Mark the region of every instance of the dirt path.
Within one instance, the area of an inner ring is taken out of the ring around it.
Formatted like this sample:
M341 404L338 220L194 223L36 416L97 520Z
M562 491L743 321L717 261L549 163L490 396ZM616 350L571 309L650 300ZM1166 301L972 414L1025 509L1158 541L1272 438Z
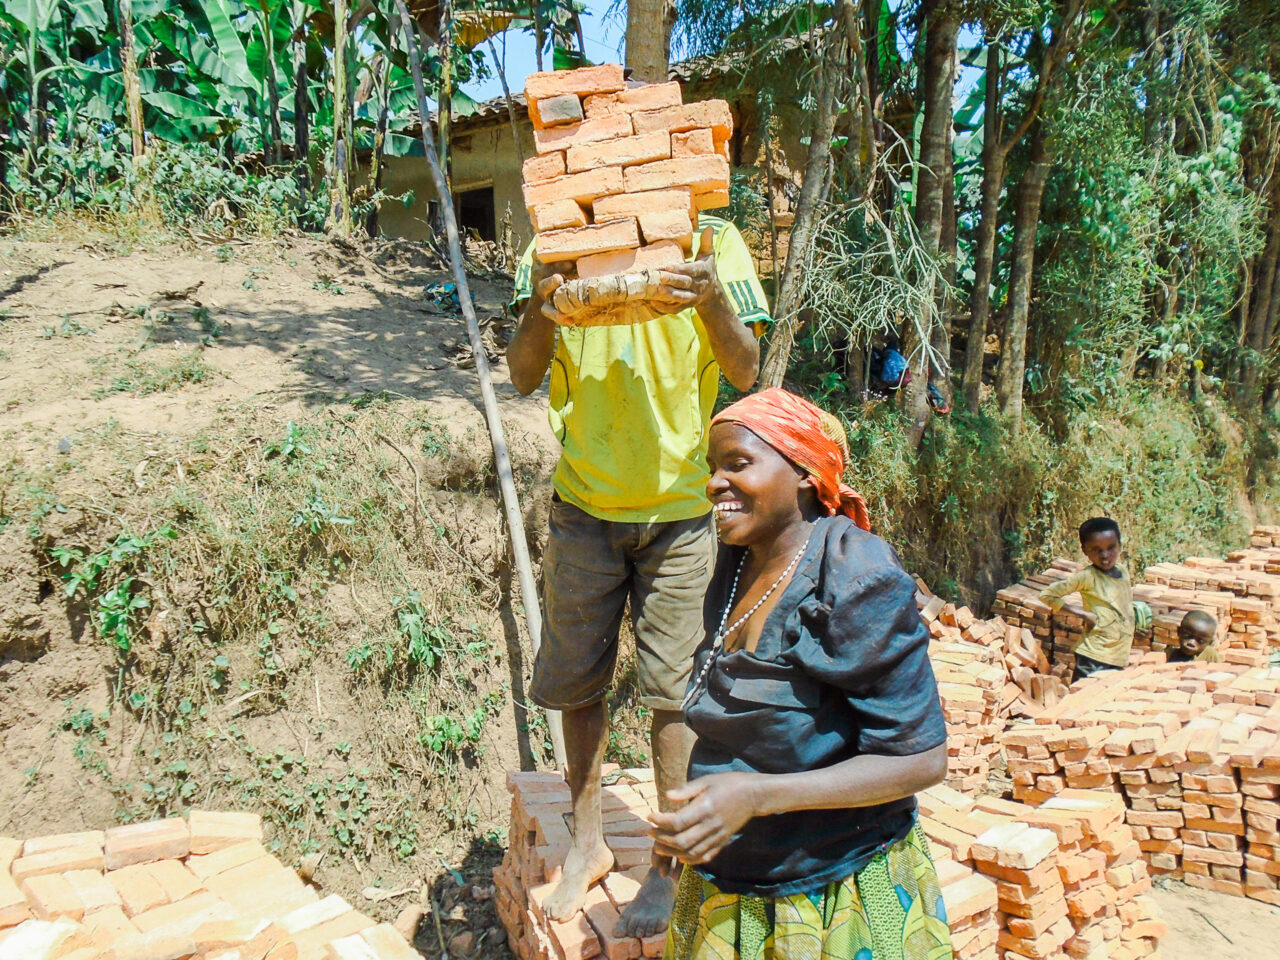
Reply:
M1169 924L1169 936L1161 943L1161 954L1171 960L1263 960L1280 952L1280 908L1249 899L1240 898L1194 888L1178 882L1155 885L1151 894L1159 906L1162 918Z

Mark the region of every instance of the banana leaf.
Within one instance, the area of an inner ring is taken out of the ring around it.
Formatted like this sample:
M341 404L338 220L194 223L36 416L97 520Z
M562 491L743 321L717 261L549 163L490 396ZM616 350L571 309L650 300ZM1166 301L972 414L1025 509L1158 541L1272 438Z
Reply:
M256 82L250 69L241 35L232 22L232 13L238 13L227 0L198 0L198 5L207 20L218 55L239 84L245 86L253 86Z

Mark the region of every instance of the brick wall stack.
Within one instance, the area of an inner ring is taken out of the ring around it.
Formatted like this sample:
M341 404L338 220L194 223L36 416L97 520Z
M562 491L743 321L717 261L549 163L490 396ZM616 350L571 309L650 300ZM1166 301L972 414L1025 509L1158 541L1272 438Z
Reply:
M389 924L378 924L336 895L323 897L263 848L261 820L252 814L192 811L188 820L178 818L26 840L0 838L0 960L422 960Z
M1125 826L1123 801L1113 793L1068 790L1037 807L990 797L974 799L937 787L919 796L922 826L933 848L958 958L1001 958L1007 960L1105 957L1122 960L1155 955L1165 930L1146 894L1151 882L1140 849ZM952 908L953 899L976 907L978 919L956 918ZM987 885L994 883L995 912L983 910L990 904Z
M616 858L616 869L590 890L584 910L565 923L547 918L542 905L553 888L570 845L571 810L568 787L558 773L511 772L506 779L512 802L508 849L501 865L494 870L498 915L508 934L510 946L520 960L584 960L599 956L608 960L629 960L661 956L666 936L662 934L643 940L612 936L619 912L633 900L650 863L649 810L656 806L656 787L651 769L619 770L616 765L605 765L602 807L605 838Z
M679 83L673 82L628 88L619 65L602 65L570 71L535 73L525 81L537 155L524 163L524 200L537 235L535 253L541 262L574 261L580 278L600 277L681 263L691 245L697 212L727 205L732 114L723 99L682 104Z
M1195 885L1280 905L1280 669L1224 664L1177 664L1148 663L1122 671L1107 672L1081 682L1063 702L1039 716L1036 724L1013 727L1001 737L1017 799L1039 804L1077 787L1112 792L1123 800L1126 820L1153 872L1175 875Z
M987 783L992 760L999 752L998 736L1003 729L1002 710L1007 704L1005 691L1008 684L1008 673L1002 659L1005 624L998 619L991 621L977 620L967 607L957 607L929 593L923 587L917 596L917 602L931 637L929 655L938 684L940 697L948 730L948 768L947 785L963 792L975 792Z

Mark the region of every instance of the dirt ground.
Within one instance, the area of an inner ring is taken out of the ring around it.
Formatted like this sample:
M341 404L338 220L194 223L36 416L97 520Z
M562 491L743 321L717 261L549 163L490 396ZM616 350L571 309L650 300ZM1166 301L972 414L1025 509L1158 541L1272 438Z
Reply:
M1179 882L1159 882L1153 889L1152 895L1159 906L1162 918L1169 924L1169 934L1161 945L1161 954L1169 960L1259 960L1276 954L1280 938L1280 909L1260 902L1193 888Z
M450 303L433 299L426 288L449 280L436 257L419 245L389 243L349 250L315 239L292 238L275 242L207 244L128 250L104 244L0 242L0 505L42 475L56 477L58 502L42 515L42 537L68 539L114 510L103 489L144 494L210 460L216 464L288 421L319 420L363 397L403 398L446 427L456 442L448 462L418 459L422 482L439 492L433 510L453 511L449 526L469 532L476 551L460 542L459 563L503 565L484 552L502 537L494 489L483 485L489 454L474 368L467 361L465 330ZM35 555L19 521L0 528L0 794L0 834L23 836L107 825L128 814L99 773L122 779L154 762L147 750L159 733L115 714L99 745L108 770L95 771L83 731L67 725L69 710L110 713L115 660L63 601L56 570ZM334 778L350 759L375 765L389 761L367 746L372 728L398 722L352 684L340 655L308 661L310 672L275 709L215 718L260 751L287 748ZM425 883L422 899L442 919L444 940L463 927L480 934L483 954L495 956L503 949L482 884L495 849L432 836L407 863L329 854L319 875L328 887L356 899L370 884L402 893L361 907L391 917ZM1171 884L1155 891L1170 929L1163 956L1256 960L1280 940L1280 909ZM556 449L546 421L546 394L518 397L499 358L493 370L508 439L524 470L525 511L536 547ZM507 705L486 733L488 751L463 784L477 796L478 820L466 829L475 838L506 826L501 771L528 761L527 735L517 708ZM517 690L527 673L511 608L493 611L478 629L506 638L502 667L479 664L472 679L478 691ZM354 578L327 596L326 608L340 627L358 635L370 598L360 599ZM510 280L480 271L473 282L480 317L500 317ZM429 921L420 931L419 946L434 955L441 946ZM215 755L228 777L242 758ZM479 478L480 494L466 502L459 493ZM286 844L285 854L301 854L306 846ZM425 576L450 577L448 569L423 572ZM501 321L489 331L501 345Z

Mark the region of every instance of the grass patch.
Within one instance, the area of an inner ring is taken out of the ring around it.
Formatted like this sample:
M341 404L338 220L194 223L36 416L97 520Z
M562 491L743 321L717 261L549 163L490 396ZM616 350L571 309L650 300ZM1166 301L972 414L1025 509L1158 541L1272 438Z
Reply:
M110 386L95 391L94 398L99 399L113 393L130 393L140 397L180 388L186 384L202 382L212 377L213 371L205 361L199 350L194 350L167 363L142 361L135 358L127 361L128 373L113 379Z

